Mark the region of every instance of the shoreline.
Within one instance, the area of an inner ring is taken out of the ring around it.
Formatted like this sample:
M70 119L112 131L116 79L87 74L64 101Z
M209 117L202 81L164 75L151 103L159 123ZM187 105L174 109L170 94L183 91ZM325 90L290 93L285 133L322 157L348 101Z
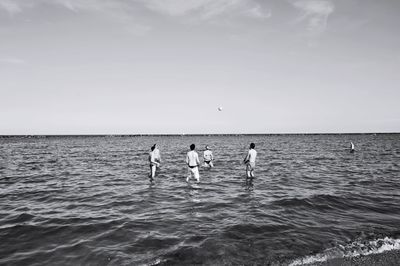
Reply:
M346 257L329 259L323 262L316 262L301 264L299 265L310 266L363 266L367 265L382 266L395 266L399 265L400 261L400 250L390 250L385 252L366 255L362 255L350 257Z

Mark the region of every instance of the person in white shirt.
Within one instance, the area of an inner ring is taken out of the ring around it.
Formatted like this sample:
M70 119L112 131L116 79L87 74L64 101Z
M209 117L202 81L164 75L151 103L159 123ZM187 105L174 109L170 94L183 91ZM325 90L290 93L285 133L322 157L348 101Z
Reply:
M156 168L160 165L157 161L157 154L155 152L156 145L153 145L151 148L151 152L149 154L150 172L149 177L151 182L152 180L153 182L156 172Z
M256 150L253 148L255 148L255 144L251 142L249 150L244 160L244 162L246 165L246 170L247 178L253 178L254 176L255 163L257 154Z
M186 163L188 166L188 175L186 179L186 182L188 182L192 175L193 175L197 182L201 181L200 180L199 171L198 167L199 168L200 163L198 155L196 151L195 150L195 144L191 144L190 146L190 150L187 154L186 159Z
M203 157L204 161L204 165L202 166L207 167L212 167L210 168L214 167L213 164L213 162L214 158L212 152L209 148L209 146L205 146L206 150L204 152Z
M354 153L355 149L355 147L353 143L354 142L350 142L350 153Z
M161 163L161 161L160 150L158 149L158 145L156 144L153 145L154 147L155 161L159 163L158 168Z

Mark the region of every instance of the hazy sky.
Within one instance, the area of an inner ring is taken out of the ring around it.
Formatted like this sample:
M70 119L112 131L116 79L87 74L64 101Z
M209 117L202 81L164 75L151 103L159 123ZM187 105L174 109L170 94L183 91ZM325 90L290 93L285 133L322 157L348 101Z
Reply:
M97 134L176 133L257 133L332 132L400 132L400 0L61 0L0 0L0 134ZM220 106L224 107L222 113L216 109Z

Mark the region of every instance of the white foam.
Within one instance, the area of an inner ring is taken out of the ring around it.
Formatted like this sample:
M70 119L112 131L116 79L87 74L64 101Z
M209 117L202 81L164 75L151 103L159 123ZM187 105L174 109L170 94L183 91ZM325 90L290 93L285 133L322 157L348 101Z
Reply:
M323 262L332 259L338 258L342 258L355 257L363 255L364 256L373 254L377 254L393 250L400 250L400 239L395 239L386 237L383 239L379 239L371 241L361 242L354 242L345 246L341 246L325 250L325 251L319 254L308 256L293 261L288 265L290 266L305 265L319 262Z

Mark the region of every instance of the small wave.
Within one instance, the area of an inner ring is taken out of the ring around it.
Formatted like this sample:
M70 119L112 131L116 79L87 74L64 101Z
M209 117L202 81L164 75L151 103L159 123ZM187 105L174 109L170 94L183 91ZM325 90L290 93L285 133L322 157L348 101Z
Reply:
M0 229L4 229L13 227L16 224L21 224L26 223L32 221L35 217L35 216L28 213L22 213L11 217L8 219L2 220L2 225L0 225Z
M353 242L344 246L340 245L326 250L321 253L314 255L308 256L292 261L288 266L306 265L321 262L325 262L329 260L341 258L348 258L382 253L387 251L396 250L400 250L400 239L395 239L386 237L382 239L378 239L370 241L359 241Z
M302 198L296 198L298 197L291 198L287 198L279 200L274 201L273 204L277 206L290 207L306 207L311 208L318 207L318 206L326 208L331 207L342 207L347 204L346 203L346 198L328 194L316 194L308 197Z
M329 161L336 160L336 158L334 157L322 156L318 156L316 157L311 157L310 160L313 161L324 161L328 160Z

